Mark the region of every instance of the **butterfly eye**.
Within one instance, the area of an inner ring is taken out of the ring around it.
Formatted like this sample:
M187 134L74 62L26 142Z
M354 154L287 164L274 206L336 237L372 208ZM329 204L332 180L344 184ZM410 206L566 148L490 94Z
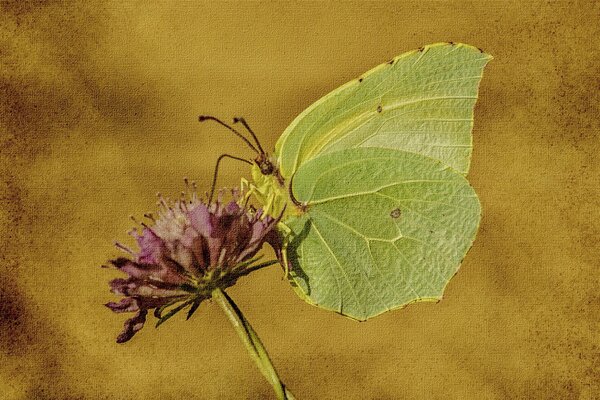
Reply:
M259 167L263 175L272 175L275 169L272 163L268 160L264 160L260 162L259 163Z

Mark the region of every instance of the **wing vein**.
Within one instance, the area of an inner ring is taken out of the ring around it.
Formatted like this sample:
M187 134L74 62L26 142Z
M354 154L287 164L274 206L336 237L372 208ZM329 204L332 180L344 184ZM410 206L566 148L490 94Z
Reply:
M315 221L311 221L313 227L314 227L315 231L333 258L336 262L340 271L344 277L356 301L358 306L362 305L363 311L363 315L365 316L367 315L366 310L366 306L360 302L358 297L350 280L346 272L341 265L341 264L337 258L327 242L322 235L314 222ZM339 297L342 298L340 291Z
M314 201L309 201L308 204L312 205L325 203L331 201L348 198L366 195L375 194L384 189L391 187L412 183L450 183L453 181L443 180L404 180L406 181L396 182L391 184L385 185L373 190L361 192L352 193L344 194L337 196L330 197Z
M368 246L369 238L347 225L336 219L336 218L332 217L325 213L318 213L328 219L332 222L338 225L343 229L346 229L355 234L361 238L366 242L370 253L370 247ZM367 283L371 288L373 293L379 298L379 303L385 308L389 310L389 307L382 300L378 291L374 288L369 279L365 266L362 266L362 275ZM383 278L383 276L379 270L378 271Z

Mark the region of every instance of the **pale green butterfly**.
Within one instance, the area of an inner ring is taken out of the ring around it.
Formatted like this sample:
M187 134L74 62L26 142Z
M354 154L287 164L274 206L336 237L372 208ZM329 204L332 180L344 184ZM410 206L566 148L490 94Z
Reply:
M252 182L244 181L267 214L284 216L279 226L284 246L282 257L284 265L289 267L289 277L298 294L310 303L358 320L365 320L388 310L401 307L415 301L439 301L449 280L457 271L476 234L480 219L480 204L474 191L465 178L469 168L472 146L473 112L484 67L492 57L475 47L456 43L437 43L403 54L345 84L314 103L298 116L278 139L273 156L266 154L243 119L239 119L256 140L258 149L245 139L259 154L252 167Z

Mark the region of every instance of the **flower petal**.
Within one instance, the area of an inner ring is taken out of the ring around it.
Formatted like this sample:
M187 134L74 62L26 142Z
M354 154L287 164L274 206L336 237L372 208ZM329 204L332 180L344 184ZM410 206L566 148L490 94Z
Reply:
M141 263L155 263L159 260L156 258L160 255L163 250L164 243L162 239L155 234L152 230L148 228L143 228L141 236L134 231L132 233L136 239L140 250L137 256L137 261Z
M114 302L110 302L105 304L106 307L110 308L113 312L117 313L130 312L134 312L139 310L139 306L135 298L128 297L121 299L118 303Z
M253 223L252 228L252 233L250 238L244 249L239 254L237 261L238 263L248 258L252 257L261 249L264 242L268 242L268 238L272 239L273 243L277 243L274 237L269 236L276 232L273 228L279 221L270 217L267 217L263 220L258 220ZM277 253L277 249L275 249Z
M231 215L238 214L241 210L240 206L234 201L230 201L225 208L225 212Z
M110 281L109 285L112 292L118 295L129 296L155 298L184 296L190 294L182 289L180 289L180 285L178 285L160 282L151 282L134 278L123 279L118 278Z
M169 283L175 285L179 285L187 282L187 278L183 276L179 267L175 262L168 260L159 260L159 263L151 264L135 262L126 258L122 257L110 261L116 268L126 273L132 278L143 280L150 280Z
M212 233L211 214L208 209L206 205L202 204L198 204L192 209L187 214L191 225L199 234L203 236L210 237Z
M138 331L142 329L146 320L147 312L149 312L145 309L140 309L135 316L125 321L123 330L116 339L117 343L123 343L129 341Z

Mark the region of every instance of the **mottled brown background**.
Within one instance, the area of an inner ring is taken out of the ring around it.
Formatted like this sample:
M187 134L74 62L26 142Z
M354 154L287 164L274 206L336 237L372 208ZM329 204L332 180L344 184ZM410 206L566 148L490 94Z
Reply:
M482 200L484 214L479 236L441 303L413 305L360 324L302 303L276 268L258 272L230 290L268 346L282 377L300 399L590 399L599 397L599 281L600 108L599 7L597 2L293 3L283 4L174 2L3 2L0 18L0 147L1 188L0 399L163 399L270 398L271 392L216 304L205 304L190 322L176 318L157 330L149 326L125 346L113 343L125 319L101 306L111 298L106 281L118 274L97 267L117 254L112 241L126 240L130 213L139 216L154 209L155 193L177 194L186 175L206 189L216 157L223 152L250 155L241 143L216 126L197 124L198 113L246 116L269 148L291 120L318 97L393 56L431 42L453 40L480 46L495 57L486 70L477 106L471 179ZM235 185L245 165L227 164L220 184Z

